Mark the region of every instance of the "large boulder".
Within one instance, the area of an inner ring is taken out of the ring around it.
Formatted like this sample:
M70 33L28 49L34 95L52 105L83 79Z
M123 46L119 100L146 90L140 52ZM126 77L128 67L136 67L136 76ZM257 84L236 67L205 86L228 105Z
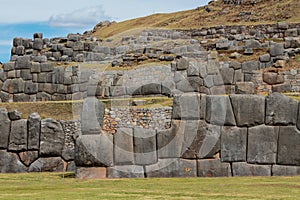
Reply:
M20 151L27 150L27 120L19 120L17 121L12 121L11 124L11 130L10 134L9 143L8 149L11 151Z
M248 129L248 140L247 161L249 163L270 164L274 164L276 163L277 153L277 144L278 134L279 128L277 127L261 125L262 126L258 126L254 127Z
M104 104L94 97L91 97L84 99L83 107L81 117L81 131L83 135L87 135L100 134L101 128L103 124L103 120L105 108Z
M148 165L153 164L157 162L156 137L156 132L155 130L147 129L137 127L135 128L134 129L134 150L135 164L140 165Z
M102 134L98 135L83 135L78 137L76 141L75 154L75 160L76 166L85 167L109 167L113 165L113 136L111 135Z
M26 151L18 153L18 155L23 164L28 167L35 161L39 158L39 156L38 151Z
M118 129L116 134L114 136L114 161L115 165L132 165L134 164L134 160L133 141L133 129L129 128L120 128L122 129Z
M41 127L41 118L39 114L37 113L32 113L28 118L28 150L39 150L40 135Z
M213 158L220 150L220 140L219 142L221 132L219 126L209 125L206 124L205 121L182 121L180 126L183 132L184 130L184 137L181 150L181 157L186 159L207 158Z
M160 159L159 158L158 163L151 165L145 167L145 170L147 177L153 178L154 177L178 177L179 171L179 160L178 158L175 158L171 159Z
M124 165L120 166L115 166L107 168L107 178L144 178L144 168L143 166L131 165Z
M18 56L15 67L15 69L30 69L31 65L30 56L28 55L24 56Z
M7 110L3 108L0 108L0 140L0 148L6 149L8 146L9 137L10 131L10 127L11 123L9 119Z
M206 95L206 120L208 123L222 126L223 125L236 126L235 119L230 101L229 97L227 96L208 95L207 97Z
M181 151L180 147L183 141L184 132L183 129L183 125L182 121L178 120L174 120L170 129L162 130L158 131L157 134L157 143L158 157L162 159L165 158L179 158L180 156Z
M284 44L282 43L274 43L270 45L270 54L272 57L281 56L283 55L284 51Z
M27 171L32 172L63 172L64 170L64 161L59 157L51 157L47 158L40 158L30 165L29 170Z
M233 111L236 118L236 122L238 126L242 127L243 126L247 126L247 127L259 125L264 124L265 112L265 99L263 96L253 95L230 95L231 102L233 107Z
M282 94L278 93L271 93L266 99L266 119L265 123L269 125L295 125L297 120L298 106L298 101L294 99L288 97Z
M58 121L51 119L46 119L41 121L41 125L40 146L40 155L44 157L55 156L61 156L64 144L65 136L63 129L61 125Z
M22 163L19 159L17 155L13 153L7 152L4 150L0 150L0 173L24 173L28 170L27 169Z
M233 68L221 68L220 72L224 85L228 85L229 83L229 85L233 84L235 71Z
M272 172L273 176L299 176L300 174L300 166L290 166L278 165L274 165L272 168Z
M200 104L201 106L200 102L201 98L200 94L192 93L188 93L180 95L176 95L174 96L173 111L173 119L178 119L195 120L199 120L200 118L200 109L201 111Z
M278 164L287 165L300 165L300 131L298 131L296 127L292 126L287 126L289 127L280 127L279 131L278 148L278 155L277 162Z
M233 176L271 176L271 165L255 165L242 162L234 162L232 165L232 170Z
M221 137L221 161L224 162L229 162L246 161L247 141L247 129L245 128L231 127L223 127Z
M247 73L251 74L252 73L256 70L259 70L259 61L249 61L242 63L242 71L243 73Z
M198 176L203 177L227 177L231 176L231 171L230 164L228 163L223 163L219 160L221 159L215 159L211 160L198 160Z
M107 176L107 168L103 167L77 167L76 170L76 178L79 179L105 179Z
M266 72L264 73L263 74L263 81L271 85L280 84L284 83L284 76L282 75L277 74L279 73L270 72Z

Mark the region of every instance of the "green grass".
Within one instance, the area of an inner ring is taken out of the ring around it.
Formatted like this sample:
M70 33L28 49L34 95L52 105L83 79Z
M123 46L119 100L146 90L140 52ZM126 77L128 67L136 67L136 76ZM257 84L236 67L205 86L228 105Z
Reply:
M54 173L33 173L31 174L0 174L0 199L10 200L11 199L73 199L146 199L200 199L291 199L295 200L300 198L300 177L246 177L224 178L183 178L165 179L161 178L151 179L120 179L88 180L78 180L73 178L71 173L68 177L63 179L62 174Z

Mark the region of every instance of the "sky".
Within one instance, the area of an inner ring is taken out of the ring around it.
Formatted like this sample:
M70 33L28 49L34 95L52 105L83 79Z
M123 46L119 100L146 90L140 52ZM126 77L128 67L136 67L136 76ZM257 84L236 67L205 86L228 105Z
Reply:
M101 21L109 20L117 22L158 13L165 13L191 9L207 4L210 0L125 0L43 0L28 0L24 1L18 0L1 0L0 25L0 62L3 63L9 61L13 38L17 37L32 38L34 32L43 32L44 38L61 37L65 36L69 33L82 33L87 30L92 30L95 25Z

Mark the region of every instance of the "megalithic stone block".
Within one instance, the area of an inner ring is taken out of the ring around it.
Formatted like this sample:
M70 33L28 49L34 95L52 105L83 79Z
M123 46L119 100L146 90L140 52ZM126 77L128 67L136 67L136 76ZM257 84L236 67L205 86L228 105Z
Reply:
M278 155L277 162L278 164L287 165L300 165L300 132L296 127L292 126L287 126L289 127L280 127L279 131L278 150Z
M249 127L264 124L265 112L265 99L263 96L255 95L230 95L231 102L233 107L233 111L236 118L236 120L237 126L241 127L245 126Z
M30 115L28 119L28 150L39 150L40 135L41 127L41 118L39 114L38 113L34 113Z
M209 95L207 96L206 97L206 121L210 123L211 124L220 125L224 125L235 126L236 124L230 100L228 96L223 96L217 95L219 96L213 95Z
M198 176L203 177L230 177L231 175L231 168L229 163L223 163L219 160L221 159L211 159L209 160L198 160Z
M247 162L249 163L270 164L274 164L276 163L277 151L277 146L278 134L279 128L270 126L260 125L262 126L258 126L254 127L248 129L248 143L247 158Z
M157 177L178 177L179 175L179 160L178 158L172 159L160 159L159 158L158 163L151 165L145 167L147 177L152 177L150 178Z
M144 168L143 166L131 165L124 165L120 166L116 166L107 168L107 178L144 178Z
M12 121L11 124L11 129L9 143L8 150L13 151L20 151L27 150L27 120L20 120L16 121Z
M134 129L134 148L135 164L138 165L149 165L153 164L157 162L156 137L156 132L155 130L145 129L137 127L135 128Z
M229 162L246 161L247 140L247 129L245 128L231 127L223 127L221 137L221 161L224 162Z
M64 161L59 157L51 157L47 158L40 158L30 165L30 166L28 170L30 172L63 172L64 170Z
M173 114L173 119L192 120L199 120L200 118L200 112L201 108L200 107L201 103L200 102L201 98L200 94L192 93L185 93L187 94L177 95L174 97Z
M197 161L195 160L179 159L179 177L197 177Z
M64 147L65 135L63 129L61 125L58 121L51 119L46 119L41 121L41 125L40 146L40 156L45 157L53 156L51 157L53 157L62 155L63 145Z
M299 176L300 174L300 166L290 166L278 165L274 165L272 168L273 177L274 176Z
M94 97L89 97L85 99L84 100L83 107L81 117L81 129L82 135L87 135L100 134L101 128L103 124L103 120L105 109L105 105L97 99Z
M294 99L288 97L282 94L278 93L271 93L266 99L266 124L271 125L294 125L296 124L298 108L298 101Z
M166 130L161 130L157 132L157 143L158 157L161 158L179 158L180 156L181 150L181 146L183 141L184 133L183 129L185 123L180 123L183 121L177 120L173 120L171 128Z
M118 129L116 134L114 134L114 161L115 165L133 165L134 163L134 159L133 140L133 129L129 128L122 128Z
M9 119L7 110L3 108L0 108L0 149L7 149L8 145L10 130L11 123Z
M111 135L105 134L101 134L99 135L82 135L78 137L76 141L75 152L75 160L76 166L83 167L108 167L113 166L113 136Z
M219 126L212 125L208 125L203 121L199 121L195 120L197 121L182 121L181 124L182 128L181 128L184 132L184 137L181 150L181 157L184 158L188 159L205 158L212 158L214 157L216 153L220 151L220 143L219 141L221 132Z
M0 150L0 173L23 173L27 172L27 168L23 165L16 154L8 152L5 150Z
M231 164L233 165L232 166L233 176L271 176L271 165L258 165L250 164L243 162L235 162Z

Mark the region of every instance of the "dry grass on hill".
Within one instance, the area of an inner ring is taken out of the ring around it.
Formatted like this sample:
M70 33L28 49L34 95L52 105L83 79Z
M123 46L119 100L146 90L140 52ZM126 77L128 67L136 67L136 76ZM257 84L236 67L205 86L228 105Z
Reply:
M199 28L220 25L245 25L264 24L275 23L279 21L300 22L300 0L257 0L257 3L253 5L241 5L237 6L229 5L224 5L221 0L220 0L207 5L212 10L208 13L202 6L192 10L166 14L156 14L145 17L134 19L112 24L99 30L94 33L94 36L101 38L107 38L128 31L134 31L131 33L137 32L142 29L149 28L186 29Z

